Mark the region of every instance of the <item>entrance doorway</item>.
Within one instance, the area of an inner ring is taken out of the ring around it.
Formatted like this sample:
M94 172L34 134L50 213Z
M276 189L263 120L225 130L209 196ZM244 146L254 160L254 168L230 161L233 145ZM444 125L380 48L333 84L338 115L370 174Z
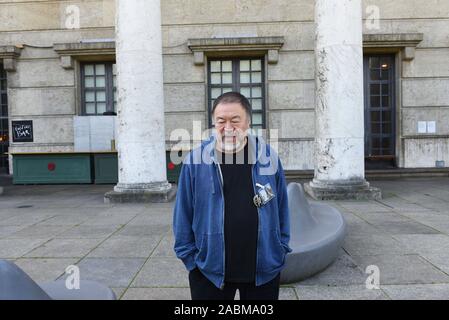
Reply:
M384 169L396 167L395 147L395 55L364 55L364 93L365 99L364 103L365 125L365 169Z

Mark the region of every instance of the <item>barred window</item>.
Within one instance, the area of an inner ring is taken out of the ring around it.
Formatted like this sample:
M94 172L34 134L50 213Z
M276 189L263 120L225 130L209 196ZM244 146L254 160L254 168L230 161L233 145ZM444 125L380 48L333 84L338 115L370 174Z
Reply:
M238 58L234 59L211 59L208 63L208 88L209 122L209 126L212 127L212 119L211 112L213 104L216 98L225 92L236 91L248 98L252 106L251 127L254 129L261 129L266 127L265 112L265 101L264 86L265 82L264 69L264 62L263 58Z
M112 62L108 62L104 63L86 63L81 65L81 77L82 99L82 115L102 115L106 112L116 112L116 64Z

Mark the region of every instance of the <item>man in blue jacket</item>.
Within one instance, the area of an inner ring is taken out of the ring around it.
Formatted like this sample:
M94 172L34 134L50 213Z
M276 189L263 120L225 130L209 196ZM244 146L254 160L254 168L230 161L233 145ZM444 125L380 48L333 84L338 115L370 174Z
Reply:
M238 288L241 300L257 300L262 299L277 300L279 295L280 274L285 262L285 255L290 252L289 213L285 179L281 163L276 153L259 137L247 133L250 126L251 108L249 101L238 92L229 92L222 95L215 100L212 111L215 128L214 134L185 157L180 174L173 220L173 227L175 239L174 249L178 258L182 260L188 270L192 300L233 299Z

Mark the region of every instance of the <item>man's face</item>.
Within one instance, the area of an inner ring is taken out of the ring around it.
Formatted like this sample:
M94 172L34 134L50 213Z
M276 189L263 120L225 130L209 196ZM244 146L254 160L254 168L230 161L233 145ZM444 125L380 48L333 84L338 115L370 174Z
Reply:
M219 103L214 112L213 116L218 139L218 148L225 152L234 152L240 149L244 144L248 129L250 124L248 115L243 107L240 103Z

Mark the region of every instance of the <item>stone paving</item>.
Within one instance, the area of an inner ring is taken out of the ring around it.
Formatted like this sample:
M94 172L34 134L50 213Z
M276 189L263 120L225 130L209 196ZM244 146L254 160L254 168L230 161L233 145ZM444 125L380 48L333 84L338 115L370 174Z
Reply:
M171 224L173 203L165 204L103 204L103 194L112 189L112 185L60 185L16 186L6 185L0 200L0 257L14 261L37 281L46 281L65 278L64 270L68 265L75 264L79 266L82 279L99 281L111 287L120 299L190 299L187 272L181 262L174 256ZM382 188L383 201L327 201L342 212L348 224L348 233L338 259L323 272L303 281L281 286L280 299L449 299L449 178L403 178L405 179L371 181L371 185ZM365 283L369 274L364 272L369 265L378 266L380 273L380 289L367 289Z

